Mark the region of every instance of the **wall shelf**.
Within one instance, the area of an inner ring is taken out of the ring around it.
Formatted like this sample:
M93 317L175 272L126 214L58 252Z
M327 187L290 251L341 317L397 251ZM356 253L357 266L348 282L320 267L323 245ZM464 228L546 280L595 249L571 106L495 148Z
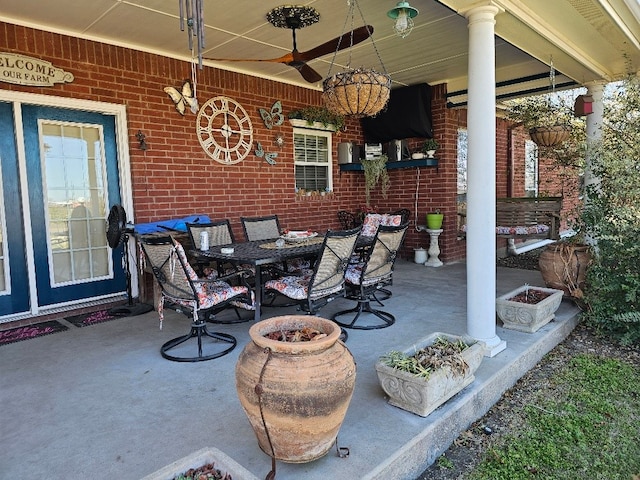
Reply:
M414 159L398 161L390 161L386 163L387 170L396 169L418 167L438 167L438 158L425 158L423 159ZM351 163L347 164L340 164L339 166L341 171L364 171L363 163Z

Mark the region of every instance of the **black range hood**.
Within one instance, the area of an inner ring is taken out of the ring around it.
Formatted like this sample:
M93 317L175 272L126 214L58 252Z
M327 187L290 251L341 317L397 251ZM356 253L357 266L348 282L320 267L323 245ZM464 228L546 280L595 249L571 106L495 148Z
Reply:
M417 137L433 138L431 103L431 87L425 83L391 90L389 102L386 109L374 117L365 117L360 119L366 143L384 143L394 140Z

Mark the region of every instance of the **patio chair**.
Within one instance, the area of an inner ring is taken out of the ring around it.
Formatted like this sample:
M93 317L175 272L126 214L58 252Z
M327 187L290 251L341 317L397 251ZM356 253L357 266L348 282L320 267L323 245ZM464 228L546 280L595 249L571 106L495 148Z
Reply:
M139 241L146 258L161 288L161 294L158 306L161 329L164 316L163 312L165 300L175 305L187 316L193 320L188 334L172 339L162 345L160 350L163 357L169 360L181 362L195 362L208 360L220 357L232 351L236 345L236 339L228 334L208 331L206 324L207 319L230 306L251 310L254 305L247 286L231 286L226 280L243 274L235 271L231 276L218 277L217 272L212 272L212 278L199 278L187 260L182 244L168 236L140 237ZM194 348L184 344L192 339L196 340L197 355L193 355ZM175 348L177 353L169 352ZM208 337L214 341L206 341Z
M204 223L186 223L187 229L194 251L201 251L201 232L207 232L208 236L209 246L227 245L235 242L234 237L229 220L225 219ZM212 266L212 260L202 256L196 256L195 261L198 273L203 277L205 273L205 268ZM221 275L225 273L225 268L228 270L227 266L214 262L216 268Z
M346 230L355 228L360 226L361 223L354 213L345 210L341 210L337 212L338 219L341 225L342 229Z
M271 216L253 217L241 217L241 221L247 241L273 240L279 238L282 232L280 224L277 215L269 215ZM310 268L311 262L309 258L297 258L288 261L280 265L274 265L276 270L294 273L301 273ZM278 272L271 276L277 276Z
M271 216L253 217L241 217L241 221L245 236L248 241L254 241L276 239L281 235L281 230L279 220L277 215L269 215Z
M344 276L359 233L359 228L343 231L328 231L325 236L320 254L311 273L302 275L289 275L267 281L264 286L266 292L272 291L294 300L298 303L300 309L310 314L314 314L321 308L338 296L344 296L345 290L345 283Z
M338 312L331 318L339 325L345 328L365 330L377 329L389 327L395 323L395 317L390 313L371 307L371 300L379 301L375 296L377 292L392 284L393 270L394 264L408 227L406 223L399 226L393 226L379 225L372 248L367 253L364 259L350 264L345 275L347 298L357 302L356 307ZM383 320L373 323L369 322L362 324L355 324L364 312ZM338 317L354 314L350 322L338 320Z

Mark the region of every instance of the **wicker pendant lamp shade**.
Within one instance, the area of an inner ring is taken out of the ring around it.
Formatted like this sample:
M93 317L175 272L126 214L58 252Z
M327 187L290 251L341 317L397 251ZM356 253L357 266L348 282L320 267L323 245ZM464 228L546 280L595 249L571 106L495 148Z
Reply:
M331 75L335 60L335 53L330 67L328 76L323 82L323 91L322 98L325 105L330 111L339 115L357 117L374 116L386 106L390 95L391 83L390 77L386 71L371 35L373 28L369 26L370 38L381 65L383 74L372 69L362 67L354 69L350 67L351 63L351 47L347 67L344 71ZM356 0L350 0L347 21L350 17L353 27L354 8L357 7L364 23L364 18Z

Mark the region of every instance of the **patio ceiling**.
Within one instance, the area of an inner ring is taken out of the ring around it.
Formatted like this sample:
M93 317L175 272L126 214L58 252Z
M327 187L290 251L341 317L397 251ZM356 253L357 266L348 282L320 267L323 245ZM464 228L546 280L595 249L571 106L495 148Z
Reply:
M494 0L503 11L496 17L496 77L498 98L550 90L549 64L552 60L557 72L555 82L558 89L598 80L611 81L622 78L627 72L640 70L640 5L637 0ZM178 0L96 0L81 2L74 0L3 0L0 10L0 20L4 21L188 60L187 34L179 29ZM467 19L459 13L480 2L472 0L414 0L412 5L420 10L412 34L403 39L394 35L386 12L395 6L395 0L360 0L359 5L367 24L373 25L375 46L396 87L424 82L434 84L447 83L452 105L466 102L468 41ZM293 50L291 30L273 27L264 16L272 8L283 4L282 0L263 0L259 2L239 2L235 0L204 0L205 45L204 56L218 58L276 58ZM320 14L320 22L297 31L298 50L304 52L340 35L343 31L348 9L346 0L312 0L299 3L313 6ZM234 63L204 61L207 65L321 90L321 82L309 85L293 67L276 63L252 62ZM381 68L373 43L367 40L350 49L339 53L332 71L337 72L351 60L351 66ZM312 61L308 64L324 77L328 74L334 53ZM356 10L354 28L364 23Z

